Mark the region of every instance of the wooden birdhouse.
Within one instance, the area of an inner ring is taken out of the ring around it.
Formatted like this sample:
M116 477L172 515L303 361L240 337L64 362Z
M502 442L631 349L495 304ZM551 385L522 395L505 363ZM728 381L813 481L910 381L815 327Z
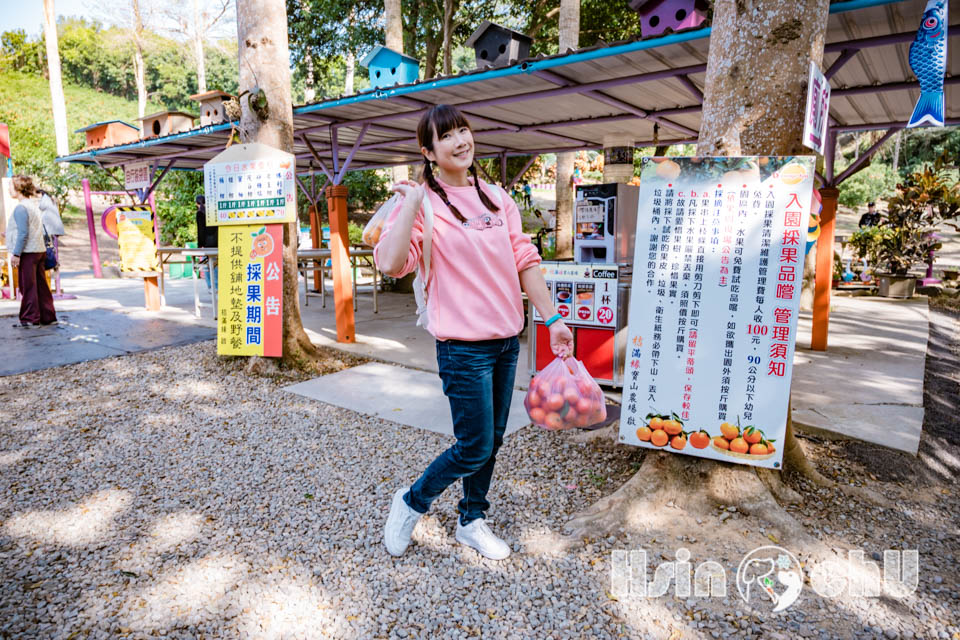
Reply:
M477 68L506 65L528 57L532 38L524 34L493 23L485 19L466 42L466 46L474 48Z
M94 123L74 132L85 132L86 142L83 150L87 150L108 147L137 141L139 137L139 129L135 126L118 120Z
M419 60L377 44L362 60L360 64L368 69L371 88L382 88L413 83L419 79Z
M200 126L205 126L222 123L230 120L225 111L224 103L232 98L230 94L217 90L214 90L190 96L190 99L199 102L200 108Z
M141 138L160 137L182 132L187 131L193 128L195 116L184 112L174 111L165 111L145 116L139 119L142 121Z
M699 27L706 20L708 6L706 0L631 0L630 7L640 15L642 37L646 38L663 34L668 31L677 32Z

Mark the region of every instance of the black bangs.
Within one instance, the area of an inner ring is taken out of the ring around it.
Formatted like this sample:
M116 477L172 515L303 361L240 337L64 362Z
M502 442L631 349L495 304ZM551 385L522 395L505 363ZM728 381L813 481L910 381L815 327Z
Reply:
M420 146L432 151L433 145L433 133L435 129L438 139L447 132L462 127L470 128L469 123L459 109L450 105L441 104L433 107L422 117L418 125L417 133Z

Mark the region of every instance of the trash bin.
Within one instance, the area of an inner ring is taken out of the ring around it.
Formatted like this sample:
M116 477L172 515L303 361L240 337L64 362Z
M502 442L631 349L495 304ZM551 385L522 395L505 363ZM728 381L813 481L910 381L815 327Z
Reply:
M168 262L170 278L173 279L180 279L192 277L192 268L193 258L189 257L183 257L184 262ZM197 248L197 242L189 242L185 243L185 248Z

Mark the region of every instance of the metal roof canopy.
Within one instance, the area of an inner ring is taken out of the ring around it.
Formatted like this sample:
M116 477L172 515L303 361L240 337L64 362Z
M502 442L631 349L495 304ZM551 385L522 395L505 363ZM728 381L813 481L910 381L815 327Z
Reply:
M332 183L339 184L347 170L372 169L421 162L415 129L422 113L435 103L457 104L473 124L477 157L528 156L551 152L601 148L605 135L620 135L640 146L696 143L700 123L710 27L652 39L597 46L565 54L527 59L509 66L475 71L294 107L294 148L299 176L323 172ZM839 132L889 128L884 140L907 123L920 90L909 67L908 54L927 0L857 0L831 4L823 66L832 86L829 150ZM136 161L150 161L169 169L197 169L224 149L234 124L224 123L177 134L60 157L56 161L94 164L108 168ZM960 78L950 73L960 65L960 47L950 47L944 88L947 124L960 124ZM841 174L833 176L833 152L827 151L825 184L838 184L864 163L872 150ZM960 25L952 25L947 33L951 39L960 34Z

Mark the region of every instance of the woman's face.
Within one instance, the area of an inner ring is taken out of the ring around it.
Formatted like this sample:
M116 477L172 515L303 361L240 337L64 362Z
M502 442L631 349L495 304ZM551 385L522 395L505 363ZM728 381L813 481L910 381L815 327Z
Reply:
M473 163L474 147L474 141L471 130L466 125L445 132L438 136L434 130L433 151L428 151L425 147L421 150L427 158L436 163L441 170L448 173L457 173L467 171Z

